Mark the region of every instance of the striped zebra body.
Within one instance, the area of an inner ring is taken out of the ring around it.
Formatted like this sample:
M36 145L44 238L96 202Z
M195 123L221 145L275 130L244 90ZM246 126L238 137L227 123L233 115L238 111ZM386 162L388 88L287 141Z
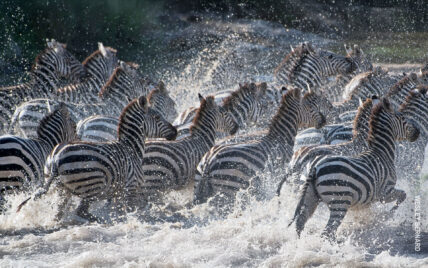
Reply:
M107 116L94 115L79 121L77 128L77 135L82 141L97 142L105 142L115 140L118 134L117 129L119 119L115 117ZM175 103L170 97L168 93L164 87L163 83L160 83L157 88L151 91L147 98L151 108L159 113L164 118L168 121L176 116Z
M85 72L81 63L72 55L66 50L64 45L53 40L48 43L48 48L37 56L31 72L31 78L29 82L16 86L6 87L0 89L0 134L6 133L9 128L9 124L14 111L17 106L26 101L36 98L49 98L57 90L61 77L69 79L72 81L78 80Z
M155 199L160 192L169 189L177 189L185 186L192 182L196 169L196 167L203 155L215 144L216 132L226 132L233 135L238 129L238 125L226 110L216 104L212 96L205 98L199 95L200 102L200 107L193 122L190 136L180 140L172 141L155 141L147 142L143 164L144 176L142 181L135 181L135 185L136 191L148 200Z
M43 181L43 170L46 158L55 146L60 143L70 141L75 138L75 124L70 118L69 114L65 105L61 105L60 107L45 117L40 123L38 130L38 139L27 139L9 135L0 136L0 198L9 192L26 189L32 187L41 186Z
M117 197L118 199L126 197L126 188L131 179L142 177L142 160L144 152L144 141L146 136L160 136L170 139L174 139L177 133L173 126L160 117L158 113L149 108L145 96L134 100L125 107L120 117L118 140L112 142L104 143L75 142L61 145L56 147L46 161L45 170L45 175L49 178L43 191L35 195L38 197L47 192L53 181L57 181L60 188L66 192L68 196L72 194L82 198L76 214L89 220L98 220L88 212L89 205L94 200ZM60 215L64 212L60 210Z
M121 66L117 67L111 76L109 80L103 87L101 91L104 102L96 104L78 104L68 103L66 104L69 109L73 119L77 122L94 115L119 116L122 110L127 104L129 100L135 98L138 94L143 95L147 95L148 91L148 87L135 87L133 79L135 71L125 63L121 63ZM19 133L21 136L30 138L36 136L36 130L34 126L37 125L41 118L51 110L51 107L55 107L59 102L46 99L36 99L25 103L18 107L12 117L9 132Z
M350 208L368 205L376 201L385 202L396 202L394 209L405 200L406 195L404 191L395 189L396 177L394 164L395 148L395 140L404 140L415 141L419 135L419 130L399 113L395 113L388 101L384 98L373 110L370 122L370 131L368 139L368 150L354 157L346 156L327 156L312 166L309 172L308 178L304 186L301 197L292 221L296 220L296 228L299 236L308 218L312 215L320 201L328 205L330 212L330 217L325 230L323 234L334 240L335 233L346 213Z
M293 86L301 89L302 90L313 89L318 92L321 86L326 83L327 78L339 74L346 74L354 72L357 66L353 59L350 57L341 56L328 51L316 50L308 43L303 43L292 50L285 58L275 70L275 85L280 86Z
M352 132L353 136L348 142L332 145L328 144L308 146L303 147L295 152L288 165L288 168L286 174L280 182L277 192L279 194L283 184L286 180L290 180L290 178L294 178L296 174L303 178L307 177L307 168L314 165L318 161L319 161L324 157L328 155L350 155L350 156L358 154L364 151L368 148L367 141L369 130L369 122L373 104L378 102L377 98L367 99L359 108L357 115L354 120Z
M281 105L271 123L268 134L259 140L246 143L242 143L223 145L216 145L204 156L198 166L195 180L194 203L201 203L206 202L209 197L218 194L223 194L229 201L233 201L236 194L239 190L246 189L251 185L255 185L254 190L259 190L258 184L263 180L258 176L267 169L274 173L277 167L281 167L288 162L292 155L294 142L298 127L316 126L318 128L322 127L325 123L325 118L311 103L310 99L317 96L313 93L307 93L302 99L298 88L288 91L282 98Z

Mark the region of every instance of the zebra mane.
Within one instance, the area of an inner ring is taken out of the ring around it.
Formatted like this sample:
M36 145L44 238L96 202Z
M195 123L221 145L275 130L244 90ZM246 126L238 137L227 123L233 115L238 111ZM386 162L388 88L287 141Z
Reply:
M137 98L134 99L130 102L128 104L122 111L119 117L118 130L118 138L120 139L122 132L123 124L125 123L125 119L131 110L132 109L137 106L138 108L138 106L143 109L146 109L147 107L147 100L145 96L139 96L141 97Z
M372 110L369 123L369 132L367 140L367 141L370 146L373 142L375 138L375 134L373 130L374 129L374 125L378 123L379 117L381 113L385 111L385 109L390 111L392 110L392 106L387 98L382 98L380 103L377 104Z
M419 85L414 89L416 90L411 90L405 100L401 105L399 110L401 111L402 110L411 102L414 97L420 95L418 94L426 95L426 94L428 91L428 86L424 85Z
M49 47L46 48L36 56L33 65L32 63L31 71L34 71L37 65L40 64L41 59L42 61L43 56L51 52L53 49Z
M206 97L202 100L198 109L196 112L195 116L190 127L190 133L192 133L194 128L196 127L196 124L200 119L206 112L206 110L214 104L215 104L214 98L213 96L209 96L207 97Z
M359 134L358 132L361 128L361 127L365 125L370 118L372 108L373 104L373 100L371 98L367 98L365 102L361 105L358 107L358 111L354 119L353 124L353 128L352 133L353 131L353 137L357 136ZM360 120L365 118L363 117L368 117L364 120Z
M244 95L248 92L255 93L257 89L256 84L252 83L245 83L242 85L240 84L238 89L234 91L227 97L223 100L223 108L227 109L226 110L232 106L239 98L239 97Z
M396 94L402 90L409 82L417 82L417 80L418 78L416 73L409 73L411 74L407 75L394 84L389 90L387 94L387 97L389 97Z
M58 127L55 121L52 120L64 118L65 120L62 121L71 121L69 112L65 104L66 103L61 102L57 108L52 112L45 116L43 118L39 123L37 129L37 135L39 139L44 139L46 136L46 132L51 132L53 128L54 129Z
M99 49L95 51L85 59L81 64L85 66L88 62L92 60L99 55L103 56L102 55L102 53L100 49ZM111 51L113 53L117 53L117 50L113 48L109 47L105 47L105 49Z
M289 107L291 99L295 99L299 102L301 97L301 92L299 88L293 88L295 89L290 89L283 95L278 109L276 113L272 119L270 123L269 129L279 121L280 121L282 116L282 111ZM312 92L308 92L304 95L306 96L310 96L307 94L316 94Z
M291 80L293 76L301 66L301 65L304 61L307 55L315 53L315 50L310 43L302 43L297 47L295 48L289 53L286 56L274 71L275 76L280 72L283 67L285 67L284 71L287 75L289 80Z
M101 89L98 95L101 98L103 98L105 94L109 91L109 89L116 80L122 75L126 75L126 73L122 67L121 66L117 66L119 67L116 67L111 75L108 80Z

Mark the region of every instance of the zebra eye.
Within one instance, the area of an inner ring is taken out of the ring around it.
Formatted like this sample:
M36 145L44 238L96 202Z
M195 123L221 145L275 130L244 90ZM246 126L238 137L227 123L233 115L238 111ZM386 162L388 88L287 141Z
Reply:
M330 54L328 57L328 59L332 59L333 57L334 56Z

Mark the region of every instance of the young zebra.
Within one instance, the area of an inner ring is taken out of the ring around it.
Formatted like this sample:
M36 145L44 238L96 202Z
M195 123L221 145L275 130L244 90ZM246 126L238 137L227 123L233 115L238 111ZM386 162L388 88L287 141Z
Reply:
M309 43L302 43L288 54L276 69L274 73L275 77L275 86L293 86L305 91L308 87L319 92L319 88L323 85L328 77L340 74L348 74L354 72L358 68L354 58L341 56L328 51L321 50L317 50Z
M79 83L75 83L58 89L54 97L57 100L72 103L98 103L98 93L111 76L114 70L118 65L118 60L116 56L116 50L109 47L104 47L102 43L98 43L98 50L94 52L84 60L83 64L87 72L87 76L85 80Z
M78 122L77 127L77 135L80 140L92 142L104 142L114 140L117 138L117 127L119 120L118 118L110 116L106 116L94 115ZM164 118L171 122L167 119L176 118L175 102L170 97L162 82L158 84L157 88L151 91L147 98L151 108L159 113Z
M367 99L359 108L353 123L353 136L352 141L335 145L316 145L303 147L294 153L288 165L288 168L286 174L281 181L278 188L277 193L279 195L284 182L294 176L294 174L302 175L306 176L304 168L312 165L327 155L355 155L364 151L368 148L367 141L369 130L369 122L373 105L379 101L375 95L372 99Z
M232 116L223 108L215 103L214 97L210 96L204 98L199 94L200 106L192 124L190 136L177 141L151 141L147 142L143 163L144 179L136 178L134 185L135 193L148 200L155 199L160 192L166 190L182 188L192 182L196 169L196 167L203 155L214 145L217 132L225 132L231 135L235 134L239 126Z
M46 158L57 144L74 140L76 132L75 128L75 124L71 119L68 111L63 103L57 109L43 118L38 127L37 133L38 137L35 139L27 139L9 135L0 136L0 200L8 193L31 188L32 187L41 186L43 181L43 170Z
M198 166L195 180L194 203L199 204L207 201L208 198L216 194L223 194L227 201L233 201L236 193L240 190L249 188L252 185L258 184L262 179L258 176L266 170L270 170L273 174L280 167L287 163L292 156L294 141L298 128L312 126L319 128L325 124L325 118L318 110L316 106L312 105L313 99L318 97L312 92L306 93L302 99L300 89L294 89L289 91L283 96L280 107L271 122L268 134L258 140L253 141L249 143L242 143L223 145L216 145L204 156Z
M146 98L143 96L132 101L124 108L119 120L118 133L118 140L104 143L78 142L63 144L56 147L46 161L45 174L48 180L43 190L36 194L35 199L47 192L52 182L58 182L57 186L66 193L67 197L60 207L58 218L61 219L63 206L72 194L82 199L77 210L77 215L90 221L98 220L88 212L91 201L114 198L122 199L127 195L126 190L131 180L141 179L143 175L142 162L145 148L144 144L146 136L152 137L159 136L169 139L175 139L177 134L176 129L156 112L149 108Z
M330 217L323 234L330 239L334 239L336 231L349 208L364 206L377 201L388 203L396 201L394 209L405 200L406 196L405 192L394 188L396 183L396 176L394 164L395 148L395 140L405 140L414 141L419 137L419 130L400 113L395 112L387 100L383 99L373 110L370 122L370 130L368 140L368 150L354 157L346 156L327 156L311 167L291 224L296 219L296 232L300 235L308 218L312 215L320 201L324 202L328 205L330 212Z
M5 87L0 89L0 134L6 133L9 128L9 123L16 106L31 99L38 98L49 98L57 89L61 82L61 78L65 78L74 81L80 79L85 73L83 66L72 54L67 51L64 44L52 40L48 42L48 48L37 56L31 72L31 78L29 82L15 86Z
M268 93L267 87L266 83L254 84L256 83L246 83L244 84L240 84L238 89L234 91L227 97L223 99L222 106L234 119L239 125L240 129L244 129L248 123L257 121L257 123L262 124L271 113L272 108L278 106ZM190 134L191 122L184 125L177 126L178 132L179 134L178 139L184 138ZM219 133L217 137L221 136Z
M101 91L104 102L95 104L66 104L70 111L72 118L77 122L93 115L100 115L119 116L123 108L128 104L129 100L134 98L140 95L144 95L148 94L148 86L142 87L134 86L135 72L134 68L123 62L121 62L119 67L116 68L109 80L103 87ZM55 107L60 102L47 99L37 99L24 103L16 108L11 120L9 132L18 134L24 137L31 138L36 136L36 127L41 118L51 110L51 107Z

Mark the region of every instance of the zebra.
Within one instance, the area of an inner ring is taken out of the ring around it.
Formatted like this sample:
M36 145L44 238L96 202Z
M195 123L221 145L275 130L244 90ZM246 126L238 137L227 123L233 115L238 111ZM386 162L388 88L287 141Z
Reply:
M269 107L272 111L275 110L279 103L283 94L285 93L284 88L279 91L275 89L267 88L267 84L265 82L261 83L247 83L239 84L237 90L225 90L214 93L213 95L217 104L221 105L224 101L232 96L232 94L248 88L258 88L262 91L265 91L266 97L264 98L268 101L264 104L260 102L260 105L265 105ZM186 126L186 129L191 124L197 111L198 107L190 107L184 111L174 120L173 125L177 126L178 128ZM269 115L271 111L270 110L265 114ZM258 122L262 124L265 122ZM263 118L264 120L267 118Z
M27 190L33 187L42 185L43 179L43 170L46 158L52 150L54 146L63 142L68 142L74 140L76 134L75 123L71 120L70 115L65 105L61 104L57 109L43 118L38 127L37 131L38 137L35 139L28 139L15 136L7 135L0 136L0 200L7 194L21 190Z
M328 51L316 49L309 43L302 43L291 51L283 60L275 70L274 73L275 80L274 82L276 86L292 86L300 88L302 90L306 90L308 87L319 92L319 88L323 85L328 77L339 74L348 74L356 71L357 65L354 58L341 56Z
M61 191L65 192L67 197L61 205L57 216L59 220L63 215L63 208L71 195L80 197L81 201L76 211L77 215L90 221L99 220L88 211L90 205L92 201L114 198L124 200L128 206L127 190L128 184L136 178L141 178L143 174L142 163L145 147L145 137L161 136L169 140L175 139L177 132L174 127L149 107L145 96L133 100L124 108L119 120L117 140L103 143L79 142L66 143L55 147L47 159L45 166L45 175L48 179L43 189L35 194L34 198L38 198L47 192L54 180ZM28 199L20 205L19 210Z
M94 115L78 122L77 127L77 135L80 140L92 142L104 142L116 139L117 135L117 126L119 122L118 118L109 116ZM151 108L159 113L164 118L168 121L176 116L175 103L170 97L162 82L160 82L157 87L150 92L147 98Z
M58 89L53 96L56 100L72 103L98 103L98 93L111 76L114 70L118 65L118 60L116 56L117 51L115 49L108 47L104 47L103 43L98 43L98 50L94 52L84 60L83 65L87 72L87 76L85 80L79 83L74 83Z
M257 121L261 125L263 125L265 120L271 113L272 107L277 106L275 99L272 99L267 88L267 83L261 83L257 84L253 83L245 83L239 85L239 88L231 93L228 97L224 98L221 105L224 109L230 113L230 114L238 124L240 129L245 129L248 123L252 123ZM179 139L183 138L189 135L190 133L191 122L183 125L177 126ZM221 137L221 133L217 133L217 138Z
M119 116L122 110L128 103L132 99L140 95L147 95L151 86L139 87L140 80L135 86L133 79L139 79L134 67L130 66L126 63L120 62L119 66L116 67L108 82L103 87L100 92L104 101L96 104L81 104L65 103L70 111L72 118L77 122L93 115L100 115ZM9 133L16 133L24 137L31 138L36 136L36 127L41 118L51 110L51 108L59 104L59 101L41 98L42 99L35 99L18 106L12 116L9 128Z
M66 50L66 45L53 40L47 42L47 48L35 58L35 63L32 68L30 81L16 86L4 87L0 89L0 134L6 133L9 128L9 123L16 106L28 100L41 97L49 98L57 89L61 82L61 78L65 78L74 81L79 79L86 74L84 67L71 53Z
M213 96L203 97L199 94L200 106L193 122L191 129L190 136L177 141L150 141L146 143L145 155L143 161L143 169L144 175L142 180L135 180L133 185L135 195L142 196L145 202L157 201L157 195L161 192L166 190L179 189L189 185L193 180L197 165L203 156L215 143L216 132L225 132L231 135L235 134L239 126L232 116L223 108L216 104Z
M255 191L259 191L259 185L262 180L259 176L263 171L269 170L275 175L277 169L289 161L292 155L295 136L299 127L315 126L317 128L321 128L325 123L325 118L312 103L317 96L314 92L306 93L302 99L300 89L291 89L283 96L280 107L271 122L268 134L258 140L253 141L249 143L240 143L214 146L210 151L205 154L198 166L195 178L194 199L194 203L198 204L206 202L208 198L216 194L223 194L226 202L231 203L234 199L236 192L253 186Z
M401 112L395 112L387 99L383 99L373 110L370 122L370 130L368 140L368 150L354 157L346 156L327 156L311 167L292 220L290 225L296 220L296 230L299 236L308 218L312 215L320 201L328 205L330 212L330 218L322 235L334 241L336 231L349 208L368 205L377 201L388 203L395 201L394 210L406 199L406 192L394 188L396 183L396 176L394 164L395 148L395 140L407 140L413 142L419 137L419 131L415 125L405 118Z
M345 48L347 55L347 57L351 58L356 65L355 71L351 73L345 74L340 74L336 76L333 82L328 84L322 88L322 92L327 98L329 100L333 102L337 102L342 101L341 97L343 93L343 90L346 86L352 79L354 77L359 74L364 72L368 72L373 70L373 65L359 46L355 45L352 47L345 44Z
M279 197L283 183L295 174L301 174L306 175L304 168L318 161L327 155L355 155L364 151L368 148L367 140L369 131L369 122L371 113L373 106L379 102L377 96L373 96L372 98L368 98L365 102L361 104L353 123L352 141L347 142L335 145L326 144L324 145L320 145L306 146L294 152L293 156L288 164L288 168L286 174L278 185L277 194Z

